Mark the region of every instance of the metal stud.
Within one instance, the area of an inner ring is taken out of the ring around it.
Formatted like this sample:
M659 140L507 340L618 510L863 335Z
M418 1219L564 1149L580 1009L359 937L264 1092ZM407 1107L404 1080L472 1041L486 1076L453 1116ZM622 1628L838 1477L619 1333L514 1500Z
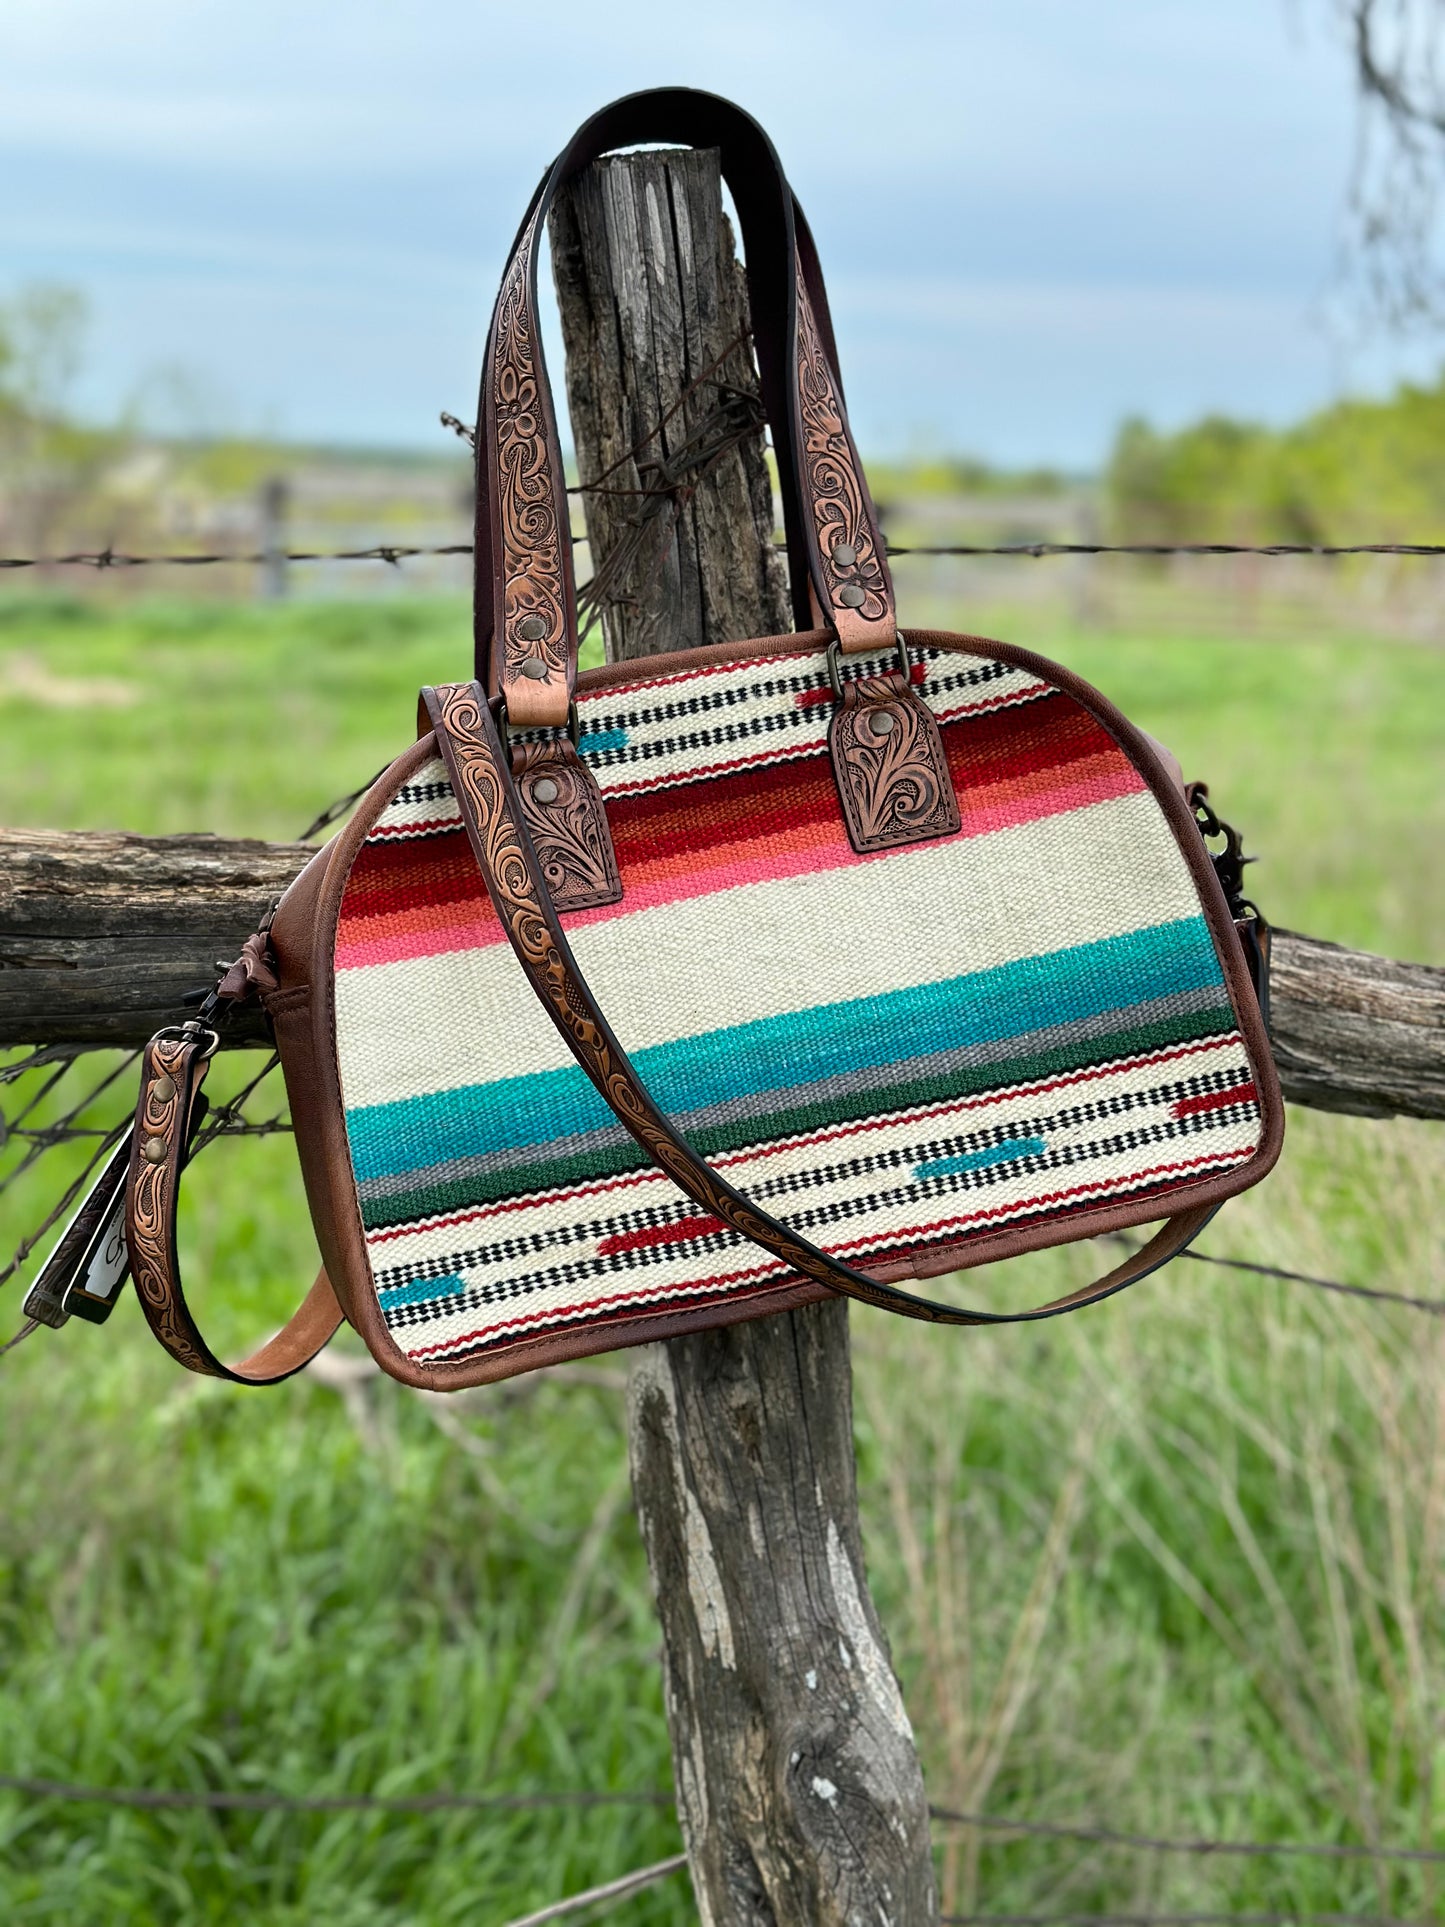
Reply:
M524 677L531 680L540 680L545 679L548 673L547 665L539 658L533 657L527 659L521 666L521 672Z
M168 1102L174 1097L176 1089L175 1083L169 1075L162 1073L153 1082L151 1086L151 1095L162 1102Z
M834 564L840 568L854 566L857 561L857 551L855 546L844 541L839 541L832 546L831 553L831 558Z
M521 639L527 641L536 641L541 639L547 634L547 623L541 615L533 614L524 618L517 626L515 634Z
M532 785L531 793L534 800L541 804L546 805L555 802L559 793L559 787L555 780L549 777L543 777Z
M861 606L865 600L865 592L862 587L855 583L847 583L838 590L836 599L839 604L850 609L855 609Z
M159 1136L151 1136L145 1140L142 1150L143 1159L151 1165L158 1165L166 1161L167 1147L164 1139Z
M869 728L875 737L887 737L896 728L897 718L890 710L881 709L874 712L869 719Z

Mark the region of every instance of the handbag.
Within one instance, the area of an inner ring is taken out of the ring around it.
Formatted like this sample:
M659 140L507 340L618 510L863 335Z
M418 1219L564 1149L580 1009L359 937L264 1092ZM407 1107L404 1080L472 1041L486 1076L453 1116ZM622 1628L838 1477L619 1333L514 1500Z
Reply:
M1208 796L1100 693L1041 655L978 637L898 628L886 551L847 421L817 252L768 138L750 118L717 96L673 88L624 98L589 120L542 179L509 256L487 344L477 428L475 680L422 691L418 733L281 899L191 1021L159 1030L144 1052L135 1122L30 1293L31 1315L105 1317L129 1269L154 1335L186 1367L242 1382L274 1382L305 1365L346 1318L393 1377L431 1389L463 1388L566 1359L749 1319L839 1294L939 1324L1011 1323L1096 1303L1180 1253L1222 1202L1266 1175L1282 1145L1282 1102L1265 1029L1268 929L1241 893L1237 839L1211 857ZM782 492L796 632L578 671L576 600L563 469L537 325L536 245L557 190L608 149L648 140L718 147L743 234L761 380ZM175 1234L178 1189L225 1012L260 996L273 1028L324 1270L288 1326L241 1365L222 1364L197 1330L181 1286ZM968 1311L912 1288L933 1276L1162 1219L1155 1235L1092 1284L1026 1313Z

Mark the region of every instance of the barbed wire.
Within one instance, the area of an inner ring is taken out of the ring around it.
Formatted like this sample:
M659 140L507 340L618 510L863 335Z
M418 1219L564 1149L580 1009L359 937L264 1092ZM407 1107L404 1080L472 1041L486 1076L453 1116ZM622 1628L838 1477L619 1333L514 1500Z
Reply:
M672 1797L664 1791L608 1792L578 1791L483 1795L449 1791L416 1795L282 1795L248 1790L115 1788L73 1785L45 1778L0 1774L0 1790L46 1799L156 1811L184 1810L323 1813L379 1811L418 1814L464 1810L504 1813L627 1807L673 1808ZM1260 1842L1157 1838L1093 1826L1036 1822L930 1807L933 1820L1037 1837L1096 1843L1139 1850L1197 1855L1306 1856L1359 1860L1409 1862L1445 1860L1445 1852L1338 1843ZM942 1916L949 1927L1199 1927L1305 1927L1424 1927L1398 1917L1335 1912L1204 1912L1170 1913L1130 1911L1098 1914L982 1914ZM630 1895L687 1867L687 1855L675 1854L516 1918L507 1927L534 1927Z
M1155 1837L1087 1823L1058 1823L1026 1820L929 1806L930 1818L943 1823L965 1825L981 1831L1010 1832L1033 1837L1062 1839L1164 1853L1222 1857L1295 1856L1351 1860L1445 1863L1445 1850L1372 1846L1360 1843L1318 1843L1233 1841L1209 1838Z
M0 570L80 566L104 570L165 566L184 567L294 563L381 561L394 566L407 559L428 556L472 555L472 543L429 546L380 544L368 548L331 551L295 550L272 550L233 552L132 554L109 548L44 557L0 557Z
M450 1790L414 1795L285 1795L267 1791L109 1787L68 1783L48 1778L0 1773L0 1790L75 1804L97 1804L149 1810L193 1810L286 1811L328 1813L344 1811L422 1813L458 1810L531 1811L633 1806L672 1807L672 1795L663 1791L547 1791L530 1794L481 1794Z
M1175 1255L1179 1258L1304 1285L1335 1294L1398 1305L1432 1315L1445 1315L1445 1300L1422 1298L1381 1288L1354 1284L1250 1260L1204 1253L1191 1248ZM1130 1251L1141 1249L1139 1242L1124 1233L1108 1233L1103 1236L1110 1242Z
M664 1790L547 1790L528 1794L478 1793L452 1789L409 1795L344 1794L328 1795L289 1795L266 1790L172 1789L97 1786L0 1772L0 1791L73 1804L98 1804L149 1810L205 1810L428 1813L456 1810L524 1811L597 1807L647 1807L672 1810L673 1794ZM1047 1822L933 1806L929 1818L940 1823L1038 1838L1107 1845L1136 1851L1218 1857L1295 1857L1407 1863L1445 1863L1445 1851L1343 1842L1271 1842L1153 1836L1082 1822Z
M1348 1283L1246 1260L1187 1250L1180 1255L1192 1261L1246 1271L1262 1276L1303 1284L1324 1291L1366 1300L1396 1304L1431 1315L1445 1316L1445 1300L1421 1298L1380 1288Z
M19 1180L45 1151L78 1138L92 1141L91 1156L34 1229L23 1237L8 1261L0 1266L0 1286L17 1273L38 1244L77 1200L84 1186L127 1126L128 1111L97 1135L93 1128L76 1122L119 1077L139 1061L140 1051L129 1051L68 1107L64 1115L31 1138L18 1161L0 1176L0 1194ZM5 1139L22 1134L24 1122L86 1050L84 1046L64 1047L42 1046L30 1055L0 1068L0 1084L12 1083L29 1071L54 1066L54 1075L43 1080L40 1090L31 1095L14 1120L5 1120ZM22 1332L11 1343L17 1345L26 1334Z
M93 1105L138 1063L140 1051L125 1051L67 1103L63 1115L45 1122L28 1123L80 1058L94 1053L95 1047L82 1044L40 1046L13 1062L0 1066L0 1087L13 1084L30 1073L43 1072L36 1089L28 1093L13 1118L0 1117L0 1146L15 1142L22 1146L21 1154L0 1176L0 1195L17 1182L44 1153L68 1143L84 1143L88 1152L80 1168L0 1267L0 1287L18 1274L43 1240L75 1207L97 1169L119 1141L130 1120L130 1103L121 1106L121 1115L105 1125L81 1121ZM291 1131L290 1120L279 1114L259 1119L247 1118L244 1107L279 1063L275 1053L228 1099L210 1108L190 1153L194 1156L219 1137L266 1136ZM0 1359L33 1336L42 1326L31 1318L0 1345Z
M1445 558L1445 543L1261 544L1192 542L1156 543L1084 543L1042 542L991 544L884 544L888 557L1012 557L1035 559L1118 555L1142 558L1259 556L1269 558L1306 557L1324 559L1369 556L1393 556L1426 559ZM392 566L416 558L470 556L475 552L471 542L436 545L382 544L347 550L259 550L228 552L135 554L110 548L36 557L0 557L0 570L73 567L88 567L100 570L156 567L253 566L280 563L382 562ZM581 533L570 538L578 547L589 539Z

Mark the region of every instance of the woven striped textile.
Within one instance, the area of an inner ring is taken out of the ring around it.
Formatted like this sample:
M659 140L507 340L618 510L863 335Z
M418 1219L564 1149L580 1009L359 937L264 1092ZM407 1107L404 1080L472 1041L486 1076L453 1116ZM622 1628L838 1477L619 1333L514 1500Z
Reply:
M643 1079L691 1142L739 1188L826 1250L862 1265L1056 1220L1108 1203L1154 1199L1248 1161L1262 1134L1251 1069L1193 881L1157 802L1116 742L1078 702L1026 670L985 657L915 650L915 679L939 723L963 817L957 836L863 858L850 849L826 749L832 702L823 655L787 655L702 667L579 694L580 749L603 789L624 889L620 903L562 918L578 962ZM378 1301L395 1342L416 1363L452 1360L517 1340L774 1289L787 1275L779 1262L702 1213L648 1161L587 1081L536 1000L491 908L439 759L396 790L366 836L343 892L335 955L336 1044L350 1150Z

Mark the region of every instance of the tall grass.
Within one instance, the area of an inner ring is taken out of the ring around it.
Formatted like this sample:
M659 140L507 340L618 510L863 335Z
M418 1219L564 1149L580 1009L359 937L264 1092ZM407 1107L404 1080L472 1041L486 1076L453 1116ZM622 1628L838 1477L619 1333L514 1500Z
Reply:
M938 1335L862 1310L854 1321L860 1463L869 1562L937 1805L1178 1835L1441 1845L1445 1606L1445 1322L1183 1262L1092 1314L1025 1331ZM41 1335L0 1365L0 1771L108 1784L344 1791L666 1789L667 1751L646 1572L627 1501L619 1358L439 1401L395 1387L343 1341L328 1369L263 1394L177 1375L127 1305L107 1327ZM406 741L415 685L464 665L466 618L454 604L236 612L163 605L111 616L42 603L0 605L0 820L288 834ZM1174 745L1271 858L1256 891L1276 916L1317 933L1419 956L1438 948L1443 910L1431 887L1441 808L1430 755L1445 665L1416 651L1082 643L1042 624L1038 633ZM676 1848L673 1817L657 1807L412 1816L137 1813L0 1796L0 1910L14 1921L496 1922ZM1443 1297L1445 1155L1434 1127L1293 1114L1282 1167L1210 1229L1206 1248ZM1442 1898L1426 1867L1370 1860L1203 1859L939 1827L939 1865L949 1911L1352 1910L1431 1918ZM288 1309L308 1274L311 1246L289 1144L222 1143L198 1167L183 1223L184 1259L218 1346L233 1349ZM1097 1249L1045 1255L967 1284L1001 1303L1082 1278ZM59 1151L0 1198L4 1253L54 1187ZM684 1882L670 1882L618 1911L641 1924L693 1918Z

